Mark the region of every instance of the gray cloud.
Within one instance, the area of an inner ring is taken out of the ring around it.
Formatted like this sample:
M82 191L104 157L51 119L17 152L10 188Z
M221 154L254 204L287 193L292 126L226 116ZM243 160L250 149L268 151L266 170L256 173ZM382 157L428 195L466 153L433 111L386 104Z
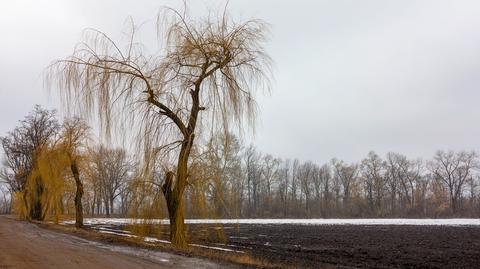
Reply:
M480 72L480 4L476 1L331 1L250 1L230 1L230 10L237 18L259 17L272 24L272 40L266 45L275 63L275 80L272 95L258 98L262 116L254 141L261 150L282 157L295 157L323 162L335 157L354 162L365 156L370 149L382 154L392 150L414 157L430 157L436 149L479 149L480 128L478 121L480 114L479 98ZM52 107L60 107L55 98L48 98L42 86L42 71L51 61L69 54L80 37L83 28L96 27L120 39L126 17L131 15L137 23L146 22L142 35L150 45L155 40L151 26L161 4L177 6L179 1L101 1L21 0L4 3L0 12L1 53L0 70L0 135L9 130L37 103ZM204 10L203 6L223 7L224 1L194 1L191 11Z

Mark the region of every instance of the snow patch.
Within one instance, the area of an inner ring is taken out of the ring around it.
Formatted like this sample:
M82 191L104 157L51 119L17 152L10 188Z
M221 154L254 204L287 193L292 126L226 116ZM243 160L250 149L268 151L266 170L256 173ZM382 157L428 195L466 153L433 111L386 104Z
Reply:
M150 243L158 243L171 244L171 242L166 240L163 240L151 237L142 237L130 234L130 232L128 231L117 231L103 227L96 227L99 233L116 235L118 236L134 238L143 238L144 241ZM244 253L243 251L239 251L232 249L202 245L196 244L188 244L191 246L211 249L230 252ZM167 262L170 260L165 259L161 261L163 262ZM69 224L68 222L64 222L65 224ZM230 245L230 246L235 247L234 245Z
M203 248L205 248L224 251L230 252L243 253L244 253L243 251L239 251L231 249L217 247L201 245L197 244L188 244L191 246Z
M230 239L237 239L248 240L249 238L249 237L235 236L230 236Z
M480 219L186 219L184 223L189 224L244 224L263 225L267 224L278 225L284 224L297 225L432 225L455 226L480 226ZM120 218L87 218L83 222L88 225L115 225L138 224L169 224L169 219L154 219L146 220L142 219ZM74 224L74 221L66 221L62 224Z
M121 236L126 237L136 237L136 236L124 233L112 231L102 230L97 231L100 233L109 234Z
M153 243L158 243L171 244L171 242L166 240L163 240L151 237L144 237L144 241L146 242Z

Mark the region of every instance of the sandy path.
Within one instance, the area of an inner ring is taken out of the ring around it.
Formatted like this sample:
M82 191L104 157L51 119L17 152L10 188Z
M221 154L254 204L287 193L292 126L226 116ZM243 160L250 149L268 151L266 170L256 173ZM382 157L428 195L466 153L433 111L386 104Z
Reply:
M14 220L4 216L0 216L0 269L27 268L45 269L50 268L79 268L83 269L92 268L110 268L121 269L144 268L225 268L225 265L219 265L202 259L185 257L167 253L121 246L112 246L90 241L73 236L63 234L40 228L33 224L26 222Z

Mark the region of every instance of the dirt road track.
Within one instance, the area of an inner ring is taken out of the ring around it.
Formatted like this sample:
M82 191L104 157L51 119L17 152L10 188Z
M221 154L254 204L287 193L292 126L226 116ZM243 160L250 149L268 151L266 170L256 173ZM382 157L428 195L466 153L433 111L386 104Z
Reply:
M145 268L225 268L229 266L216 264L210 261L155 251L122 246L112 246L90 241L73 236L63 234L40 228L33 224L27 222L15 220L4 216L0 216L0 269L34 268L41 269L60 268L64 269L77 268L85 269L108 268L122 269Z

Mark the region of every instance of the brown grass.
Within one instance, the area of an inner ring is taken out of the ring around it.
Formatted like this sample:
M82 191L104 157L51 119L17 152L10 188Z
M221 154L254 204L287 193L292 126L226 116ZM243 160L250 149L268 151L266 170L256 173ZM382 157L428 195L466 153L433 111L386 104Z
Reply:
M108 244L126 246L152 250L162 251L184 256L191 257L205 258L211 260L219 262L240 265L246 268L293 268L295 267L280 264L269 261L256 258L248 253L232 253L190 246L186 249L181 250L173 248L170 244L154 243L145 242L140 238L132 238L100 233L91 229L80 229L70 226L61 225L45 222L33 222L40 227L62 233L76 236L81 238Z

